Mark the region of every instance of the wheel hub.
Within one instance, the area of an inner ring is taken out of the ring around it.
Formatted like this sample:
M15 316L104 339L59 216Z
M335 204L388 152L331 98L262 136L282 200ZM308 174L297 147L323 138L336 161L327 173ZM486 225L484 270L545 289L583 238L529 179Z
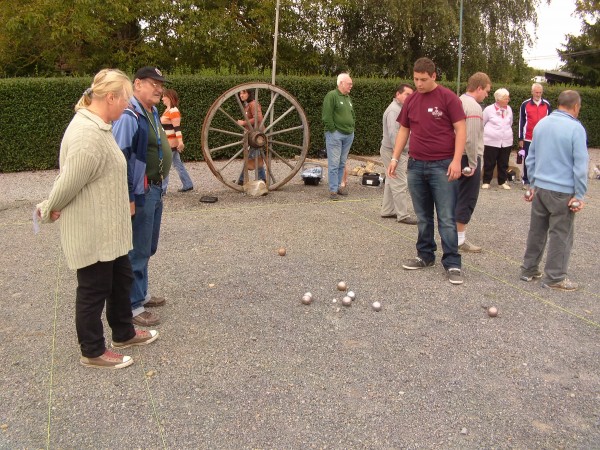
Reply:
M248 142L251 147L256 148L263 148L267 141L266 135L264 133L257 131L250 131L248 135Z

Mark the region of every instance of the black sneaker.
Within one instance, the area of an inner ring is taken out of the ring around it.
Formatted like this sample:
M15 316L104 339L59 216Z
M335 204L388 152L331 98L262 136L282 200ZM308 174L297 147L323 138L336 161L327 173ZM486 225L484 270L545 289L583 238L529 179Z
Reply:
M420 269L433 266L434 265L434 261L426 262L420 258L416 257L407 261L406 263L402 265L403 268L409 270L413 270Z

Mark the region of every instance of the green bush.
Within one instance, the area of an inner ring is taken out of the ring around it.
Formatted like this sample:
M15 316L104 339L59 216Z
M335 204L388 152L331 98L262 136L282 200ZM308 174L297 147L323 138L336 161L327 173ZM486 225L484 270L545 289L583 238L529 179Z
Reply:
M73 107L90 83L90 78L19 78L15 79L0 79L0 172L49 169L57 167L60 142L65 129L73 115ZM184 75L170 77L170 86L180 94L182 117L182 129L187 148L183 155L185 160L202 160L201 131L204 117L215 100L228 89L236 85L253 81L270 82L267 77L231 76L202 76ZM403 80L391 79L355 79L352 95L357 118L355 139L351 152L363 155L378 155L381 138L381 122L383 112L391 100L396 87ZM304 109L310 128L310 155L315 155L324 145L321 111L322 100L328 91L335 88L335 78L280 76L276 84L286 90L297 99ZM578 88L583 100L580 119L587 129L589 146L600 146L600 89ZM530 85L510 86L493 85L492 92L499 87L506 87L511 93L511 106L515 114L515 144L517 136L518 109L522 101L530 96ZM566 86L545 86L544 96L555 106L559 94ZM493 104L493 94L489 95L484 104ZM450 89L455 90L456 85L447 85Z

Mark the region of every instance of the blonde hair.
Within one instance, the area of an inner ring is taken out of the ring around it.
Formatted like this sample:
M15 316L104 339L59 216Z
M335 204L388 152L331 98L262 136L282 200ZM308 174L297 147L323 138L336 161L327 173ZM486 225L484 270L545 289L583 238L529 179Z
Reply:
M113 93L118 96L123 95L128 98L132 97L133 93L132 83L125 73L116 69L103 69L95 75L94 79L91 86L85 90L75 107L75 111L90 106L93 98L98 99L102 99L109 93Z

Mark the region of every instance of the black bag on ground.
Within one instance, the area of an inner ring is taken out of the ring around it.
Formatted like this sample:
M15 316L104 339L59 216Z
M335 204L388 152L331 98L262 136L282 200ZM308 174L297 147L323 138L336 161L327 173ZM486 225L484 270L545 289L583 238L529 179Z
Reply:
M378 173L364 173L362 177L362 185L369 186L379 186L381 182L380 179L380 174Z

